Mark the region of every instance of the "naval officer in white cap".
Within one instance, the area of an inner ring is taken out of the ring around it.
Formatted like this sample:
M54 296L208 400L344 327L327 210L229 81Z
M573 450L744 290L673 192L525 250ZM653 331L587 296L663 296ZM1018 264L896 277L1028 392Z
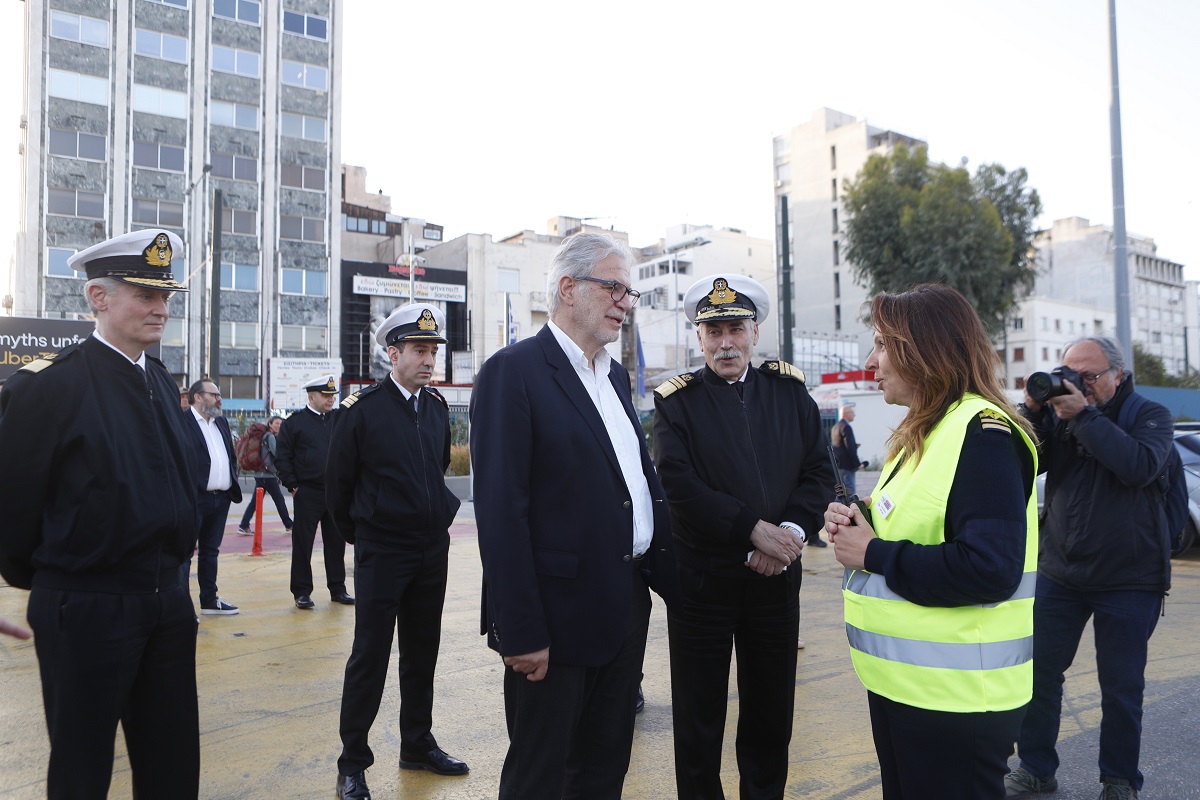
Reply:
M107 797L113 769L113 743L119 720L124 731L135 796L197 798L199 777L199 742L195 669L196 617L180 568L195 543L196 509L192 444L177 402L179 388L163 364L144 352L162 339L171 293L186 290L172 275L172 262L183 258L183 242L173 232L151 229L121 235L74 254L67 263L87 276L83 291L96 319L96 331L81 343L23 367L6 382L0 400L0 503L6 518L0 529L0 574L12 586L31 590L27 613L38 656L50 749L46 791L48 798Z
M800 556L806 537L819 533L834 481L819 411L806 389L802 373L786 362L767 361L755 369L750 360L769 307L766 288L750 277L724 273L698 280L684 295L685 313L695 325L706 366L667 381L655 390L655 461L669 502L682 601L668 606L678 798L720 797L722 744L731 656L735 641L740 698L737 751L744 797L783 798L788 771L788 745L792 730L799 614Z
M330 448L327 477L328 504L343 538L354 544L356 590L359 597L352 651L346 667L340 722L343 749L338 761L337 797L347 800L370 798L363 772L375 762L367 737L378 712L387 677L394 632L399 634L399 766L403 769L424 769L440 775L465 775L469 766L443 751L432 733L433 690L447 577L450 526L461 503L445 484L444 475L450 461L450 427L447 401L430 385L437 367L439 346L446 343L444 313L432 304L416 303L398 308L378 329L375 340L386 349L392 367L389 376L345 399Z

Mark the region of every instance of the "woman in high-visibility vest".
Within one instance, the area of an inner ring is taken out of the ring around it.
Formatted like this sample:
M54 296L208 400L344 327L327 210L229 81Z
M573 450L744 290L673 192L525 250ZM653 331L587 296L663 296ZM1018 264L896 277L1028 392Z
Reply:
M875 345L866 362L887 402L910 408L889 440L888 458L866 511L834 501L825 513L825 526L846 571L843 586L846 626L854 666L867 692L885 800L990 800L1004 796L1003 779L1024 708L1032 693L1032 609L1037 560L1036 451L1030 427L1003 395L998 356L975 310L959 292L941 285L923 285L899 294L881 293L870 302Z

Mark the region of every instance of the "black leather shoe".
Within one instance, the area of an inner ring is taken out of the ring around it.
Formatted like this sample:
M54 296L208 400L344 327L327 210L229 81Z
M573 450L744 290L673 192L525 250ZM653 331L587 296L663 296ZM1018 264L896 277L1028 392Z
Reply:
M308 595L303 595L295 597L295 604L298 609L311 609L315 607L315 604Z
M332 602L348 605L354 605L356 600L352 597L343 589L339 592L331 592L331 598Z
M363 770L350 775L339 775L337 780L336 795L337 800L371 800L371 796L365 780L365 776Z
M399 766L403 769L425 769L440 775L466 775L469 771L468 765L461 761L450 756L440 748L435 748L423 754L416 754L401 752Z
M824 548L828 546L827 542L818 536L810 538L807 542L807 546L815 547L820 548Z
M639 685L634 709L635 715L643 712L645 707L645 701L642 687Z

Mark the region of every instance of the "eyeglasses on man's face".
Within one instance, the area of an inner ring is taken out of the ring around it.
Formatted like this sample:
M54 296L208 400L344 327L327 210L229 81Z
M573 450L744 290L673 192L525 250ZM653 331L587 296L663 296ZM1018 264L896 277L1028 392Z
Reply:
M1093 386L1098 382L1100 378L1114 371L1114 368L1110 367L1110 368L1095 374L1085 373L1080 373L1080 378L1086 386Z
M641 293L617 281L600 279L589 277L582 277L577 279L580 280L596 283L606 287L610 292L611 298L613 302L619 302L628 295L635 304L640 297Z

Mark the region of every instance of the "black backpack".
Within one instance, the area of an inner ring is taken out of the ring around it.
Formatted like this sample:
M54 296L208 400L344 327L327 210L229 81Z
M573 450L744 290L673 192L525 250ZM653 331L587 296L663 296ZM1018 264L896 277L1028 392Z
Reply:
M1186 479L1179 455L1172 441L1168 457L1161 474L1157 477L1155 484L1163 499L1172 552L1178 551L1186 524L1188 524L1188 491ZM1123 430L1129 432L1142 405L1146 402L1146 398L1134 391L1126 400L1119 412L1117 423Z

